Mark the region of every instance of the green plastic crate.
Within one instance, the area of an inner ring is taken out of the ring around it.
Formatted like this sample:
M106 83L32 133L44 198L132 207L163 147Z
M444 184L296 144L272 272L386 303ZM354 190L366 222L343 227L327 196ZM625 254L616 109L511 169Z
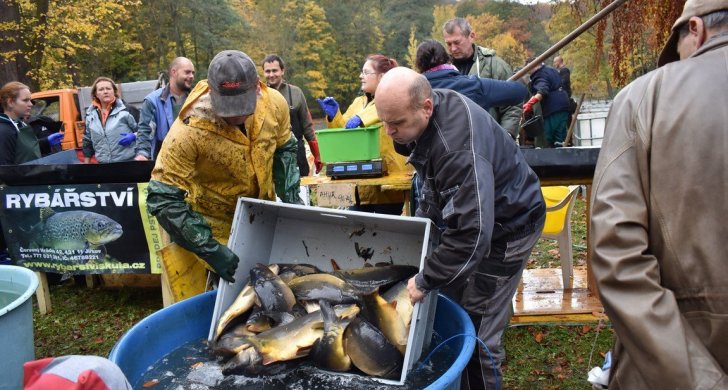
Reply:
M327 163L359 161L376 159L380 157L379 132L380 126L370 126L370 127L347 129L328 129L316 131L322 162Z

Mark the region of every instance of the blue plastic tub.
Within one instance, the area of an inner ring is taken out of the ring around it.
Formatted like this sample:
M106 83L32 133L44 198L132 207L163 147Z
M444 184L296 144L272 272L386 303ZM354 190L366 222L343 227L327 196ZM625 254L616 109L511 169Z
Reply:
M3 356L0 360L0 389L17 389L22 388L23 372L23 364L28 361L34 360L34 345L32 307L32 297L38 286L38 279L34 272L23 267L8 265L0 265L0 346Z
M109 355L109 359L118 365L132 384L138 383L146 371L158 361L184 343L207 337L215 301L215 290L177 303L150 315L131 328L116 344ZM446 372L426 388L429 389L459 389L460 376L472 354L475 343L474 337L475 333L471 320L461 307L445 296L439 294L434 324L434 329L444 340L458 334L468 335L451 340L447 345L452 349L459 352Z

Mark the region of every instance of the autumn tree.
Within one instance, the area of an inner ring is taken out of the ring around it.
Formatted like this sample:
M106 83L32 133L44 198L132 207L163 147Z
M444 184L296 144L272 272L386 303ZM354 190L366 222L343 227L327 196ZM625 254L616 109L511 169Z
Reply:
M32 74L34 68L32 64L36 64L42 61L45 31L49 1L39 1L34 4L12 0L5 0L0 2L0 64L2 71L0 75L0 85L16 80L28 85L32 89L37 89L38 84Z
M295 31L295 43L291 55L292 63L299 70L295 75L293 82L304 87L314 97L323 96L328 87L327 80L323 72L326 53L330 51L334 41L325 13L322 7L311 1L298 4L287 11L291 15L298 15Z
M128 9L138 6L142 3L136 0L104 1L95 2L94 7L88 7L86 2L75 0L60 2L34 1L15 1L19 11L16 25L20 33L22 50L15 53L15 63L27 62L25 69L18 69L20 78L26 77L33 89L42 89L74 86L93 78L89 73L102 71L109 76L120 76L122 72L115 74L107 67L99 67L101 60L109 59L111 50L128 51L139 50L136 46L125 37L115 42L110 40L112 31L116 34L115 38L124 33L123 28L130 22ZM91 61L96 60L89 68L84 67L81 58Z
M442 4L440 5L435 5L433 9L433 27L431 33L430 38L434 39L444 44L443 34L442 30L445 23L449 20L455 17L456 6L453 4Z
M652 0L648 1L633 2L627 1L614 11L610 18L599 23L596 29L596 49L603 47L605 40L605 34L611 23L611 47L608 58L614 80L620 86L624 85L636 77L654 68L658 54L668 37L673 23L681 14L685 0L673 0L661 1ZM611 0L600 0L598 4L601 9L611 3Z
M503 35L498 39L502 48L514 47L519 51L518 45L514 46L512 39L519 43L528 54L539 54L548 49L551 44L543 26L543 20L548 18L549 14L543 14L541 5L526 5L519 2L506 0L500 1L464 0L458 3L456 12L458 16L465 17L471 22L478 44L485 46L485 40L494 39L496 35L508 33L507 35ZM498 53L501 57L521 58L520 51L512 54ZM510 63L514 67L521 64Z
M574 97L584 93L590 98L605 98L613 95L612 84L610 78L611 71L605 59L611 43L607 41L601 52L596 52L595 36L596 29L589 29L562 49L557 54L563 57L571 72L571 84ZM586 19L578 17L579 13L585 15L591 15L599 11L593 7L589 12L585 9L576 14L571 7L577 6L586 7L586 4L578 5L566 3L559 3L553 7L553 16L546 25L546 30L554 41L559 40L581 25ZM596 57L600 61L595 61Z
M510 64L513 69L522 65L528 56L527 48L509 32L504 32L484 41L485 46L495 50L498 56L500 56L506 63Z
M385 33L384 50L384 54L390 57L396 58L400 62L404 60L407 53L409 36L412 25L416 26L415 35L415 39L420 41L426 38L432 30L433 22L432 8L435 4L435 0L389 0L382 3L382 14L386 16L383 20L383 30Z
M504 22L498 17L488 13L483 13L476 16L470 15L466 16L465 18L470 24L476 35L476 40L479 41L488 40L493 38L504 31Z
M219 51L233 48L245 51L240 43L246 41L251 37L247 23L240 15L239 10L234 8L228 0L158 0L151 2L146 2L140 7L135 8L133 17L137 24L136 38L146 54L140 61L143 67L143 79L156 78L158 72L164 71L173 57L182 56L190 58L195 65L198 74L204 76L210 61Z
M378 53L386 54L383 49L383 44L385 40L382 28L382 15L379 1L373 0L363 0L355 2L344 2L337 0L325 0L321 2L326 12L326 17L331 26L335 43L326 53L323 59L325 76L328 80L328 88L325 95L335 97L344 108L360 93L360 81L358 77L367 55ZM316 106L311 108L313 112L320 112Z
M410 30L410 34L408 42L408 46L407 53L405 57L406 64L405 65L411 68L416 68L415 62L416 60L416 56L417 46L419 45L419 41L415 37L416 28L413 24Z

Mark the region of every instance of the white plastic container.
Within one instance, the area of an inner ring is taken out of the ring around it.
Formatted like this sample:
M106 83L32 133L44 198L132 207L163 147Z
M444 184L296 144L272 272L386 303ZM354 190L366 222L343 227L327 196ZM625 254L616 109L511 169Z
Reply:
M358 254L365 248L371 248L373 252L370 262L391 262L400 265L414 265L422 270L426 256L433 248L432 238L436 228L430 220L422 218L396 216L294 205L240 197L237 205L228 246L239 256L240 262L235 275L236 282L232 284L222 281L217 295L208 339L213 337L218 318L230 305L242 289L249 276L249 270L258 263L311 263L326 272L332 271L331 260L335 260L342 269L362 268L366 262ZM437 295L433 293L422 303L415 305L402 372L399 381L371 378L387 384L403 385L407 374L431 340Z
M594 112L581 113L577 115L577 123L574 135L574 146L600 146L604 135L604 131L606 124L606 119L609 111L596 111Z
M38 279L34 272L26 268L10 265L0 265L0 294L3 298L0 302L0 346L3 356L0 360L2 364L0 368L0 389L18 389L22 387L23 381L23 363L35 360L32 307L32 296L35 292L39 283Z

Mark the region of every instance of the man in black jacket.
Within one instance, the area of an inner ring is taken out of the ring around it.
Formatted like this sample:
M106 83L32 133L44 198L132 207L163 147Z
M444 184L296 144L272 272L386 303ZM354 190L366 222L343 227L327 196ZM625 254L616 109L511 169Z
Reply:
M454 91L437 89L433 91L425 77L409 69L400 67L386 72L377 89L377 112L387 132L397 144L405 145L411 152L408 160L424 180L417 216L430 218L440 228L439 244L426 260L424 269L407 283L412 302L420 301L428 291L439 289L455 299L466 309L488 350L477 348L462 379L461 388L469 389L496 388L500 380L500 363L505 356L501 340L503 331L510 318L510 305L526 262L541 233L545 216L545 207L538 178L528 165L516 144L486 111L469 99Z
M572 95L570 77L570 70L565 64L561 56L556 56L553 61L553 66L558 72L561 77L562 81L562 87L567 94L570 99Z
M527 117L532 111L533 105L540 102L544 121L544 134L548 147L563 146L566 138L570 114L570 108L569 97L562 87L562 78L556 70L542 63L529 72L530 78L529 89L533 96L523 106L523 112ZM534 60L532 58L525 63L529 63Z

